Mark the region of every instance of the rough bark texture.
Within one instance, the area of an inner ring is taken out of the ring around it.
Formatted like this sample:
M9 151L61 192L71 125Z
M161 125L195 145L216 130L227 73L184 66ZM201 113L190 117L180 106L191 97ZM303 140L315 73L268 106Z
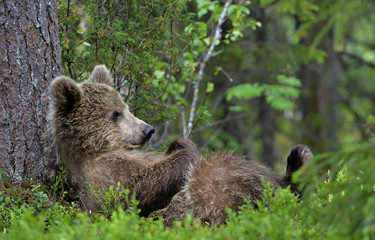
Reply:
M61 74L61 61L58 31L56 0L15 0L11 1L1 0L0 5L0 132L0 168L5 168L8 179L17 183L32 176L37 177L42 169L45 156L44 151L43 133L46 126L46 117L48 102L48 87L53 78Z

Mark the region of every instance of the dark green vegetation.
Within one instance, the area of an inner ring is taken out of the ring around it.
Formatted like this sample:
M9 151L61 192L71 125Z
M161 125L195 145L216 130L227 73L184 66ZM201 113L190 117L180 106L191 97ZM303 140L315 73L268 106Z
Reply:
M268 188L258 210L245 206L239 214L231 213L227 225L211 228L195 223L191 218L172 229L163 228L160 220L144 219L137 216L136 201L116 188L96 193L103 203L103 213L90 216L63 200L65 195L60 174L54 186L47 189L37 183L24 183L22 188L9 185L3 175L0 185L0 238L11 239L115 239L119 238L138 239L152 238L187 239L375 239L375 146L374 142L375 124L375 57L374 6L372 1L324 0L320 1L294 0L237 1L228 6L226 15L230 18L221 25L223 30L218 39L214 36L226 2L202 0L99 1L87 0L80 1L60 0L58 6L64 74L78 81L84 80L96 64L105 64L114 74L116 85L136 115L159 128L148 147L160 147L175 136L190 136L203 151L227 148L252 156L277 169L284 169L284 161L278 161L298 142L308 144L317 156L308 167L310 173L303 178L308 184L306 193L300 201L286 190L278 190L274 193ZM127 210L118 207L118 198L127 198Z

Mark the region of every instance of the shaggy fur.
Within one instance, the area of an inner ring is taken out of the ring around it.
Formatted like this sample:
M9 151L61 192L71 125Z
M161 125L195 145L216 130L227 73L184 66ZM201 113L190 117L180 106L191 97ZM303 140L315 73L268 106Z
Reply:
M191 168L196 165L199 159L199 154L194 144L188 140L178 140L171 145L165 154L152 154L142 153L136 150L148 141L154 131L152 127L132 115L127 105L123 102L119 93L112 88L112 77L107 69L102 65L95 68L90 78L79 85L67 77L58 77L51 83L50 92L52 98L49 117L52 147L56 152L58 161L68 170L71 179L77 190L75 198L79 198L84 209L95 211L99 210L97 201L90 192L89 185L93 186L95 190L103 188L107 189L111 186L116 186L119 181L123 189L127 188L136 193L136 197L140 202L139 207L143 216L147 216L151 212L166 207L172 198L182 187Z
M52 98L49 117L50 127L51 152L56 152L58 164L62 164L68 171L76 191L73 192L80 201L84 209L95 211L99 210L97 201L89 190L90 184L95 189L107 189L111 186L116 186L119 181L123 188L128 188L131 192L136 194L142 216L147 216L152 212L164 217L165 224L171 226L175 220L183 220L189 212L196 218L211 224L223 224L227 216L225 208L228 207L236 211L246 198L256 207L256 201L262 198L264 189L261 183L262 178L276 188L284 188L292 184L291 191L299 193L298 184L291 183L291 174L312 158L311 150L302 145L295 147L289 155L286 174L283 178L266 168L238 156L230 154L213 154L202 161L195 146L191 141L181 139L172 143L164 154L144 153L135 150L149 140L154 130L151 126L133 116L129 111L128 106L123 102L119 93L113 89L110 73L104 66L96 66L90 78L79 85L67 77L57 77L50 86L50 93Z
M182 191L175 195L169 205L165 208L155 212L156 215L163 217L164 224L168 226L172 226L174 221L178 220L181 221L190 213L193 217L211 225L224 223L227 217L226 207L238 212L240 206L244 204L246 198L256 208L256 201L262 199L264 188L262 184L262 178L276 188L284 188L292 184L291 191L299 194L298 184L291 182L291 175L312 158L312 154L308 147L302 145L298 145L293 149L288 157L288 162L286 176L282 177L268 169L253 162L244 159L243 157L230 154L214 154L210 156L193 170L187 183L184 187Z

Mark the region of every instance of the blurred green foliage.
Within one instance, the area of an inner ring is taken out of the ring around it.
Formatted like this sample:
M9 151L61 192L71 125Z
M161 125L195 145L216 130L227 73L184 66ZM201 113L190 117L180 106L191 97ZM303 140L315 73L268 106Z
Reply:
M254 84L247 83L238 85L234 87L228 89L226 97L229 102L233 97L237 97L239 99L250 99L255 97L259 97L264 94L268 103L275 109L280 110L290 110L296 108L295 104L289 98L295 99L300 95L300 91L298 88L302 85L299 79L292 77L287 77L283 75L277 75L277 84L275 85L264 84L260 85L256 83Z

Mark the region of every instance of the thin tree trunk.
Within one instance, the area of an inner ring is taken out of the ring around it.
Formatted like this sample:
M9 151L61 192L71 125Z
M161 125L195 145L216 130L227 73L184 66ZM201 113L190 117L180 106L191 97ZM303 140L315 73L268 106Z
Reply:
M266 100L265 97L261 97L259 101L259 118L258 118L261 129L262 148L261 157L262 161L269 167L274 168L274 165L277 158L275 151L275 140L274 138L276 130L276 126L275 119L272 108ZM266 44L267 40L267 18L265 10L258 5L255 11L256 17L255 15L256 20L262 22L262 27L256 29L256 41L258 45L263 46ZM268 83L269 75L267 69L263 65L264 60L267 56L261 55L257 57L257 65L260 66L260 75L262 80L266 83Z
M38 177L45 161L43 133L46 127L46 116L49 97L48 87L53 78L61 74L61 52L59 43L56 0L15 0L9 1L1 0L0 5L0 167L5 169L8 180L18 183L33 176Z

